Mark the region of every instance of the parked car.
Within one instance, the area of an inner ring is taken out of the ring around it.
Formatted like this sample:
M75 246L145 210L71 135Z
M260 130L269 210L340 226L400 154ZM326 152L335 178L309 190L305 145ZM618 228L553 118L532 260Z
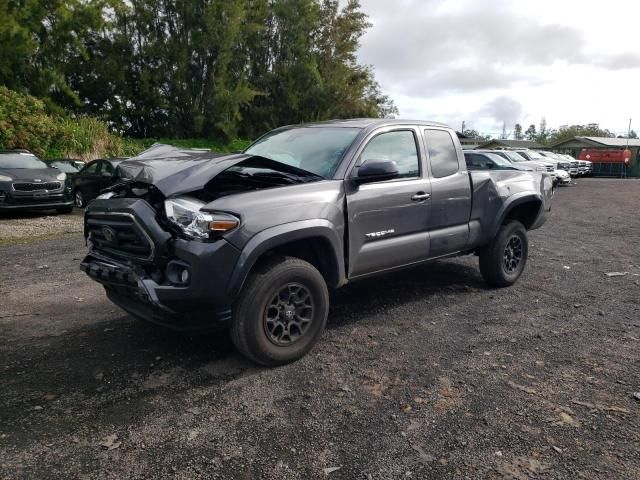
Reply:
M463 150L464 155L468 170L511 170L534 171L534 169L525 165L526 162L516 163L518 162L511 162L496 152L488 150Z
M68 159L48 159L44 162L49 166L55 168L66 173L68 178L73 182L75 175L85 166L84 162L80 160Z
M71 185L65 173L49 166L29 151L25 150L0 150L0 211L6 211L22 209L37 210L55 210L59 213L70 213L73 209Z
M567 185L571 183L571 177L570 173L571 167L571 163L561 155L554 152L536 150L536 152L544 157L555 169L553 174L556 179L556 185Z
M79 208L84 208L88 203L99 195L101 191L111 186L120 181L120 176L116 167L126 158L110 158L108 159L99 159L92 161L87 164L76 174L73 182L74 188L74 205Z
M589 167L587 161L583 160L578 160L579 167L578 168L578 175L581 176L586 176L589 169Z
M515 284L525 268L528 250L527 231L542 226L553 195L549 176L522 170L468 171L455 131L442 124L393 120L347 120L280 128L261 137L242 154L221 155L157 145L118 166L127 179L90 203L85 213L85 231L90 248L80 267L93 279L104 285L108 298L134 316L182 330L228 328L238 350L258 364L278 365L294 361L308 352L319 339L326 324L329 307L328 289L340 287L350 282L447 256L478 253L481 273L488 283L501 288Z
M570 164L569 174L573 177L577 176L579 171L579 161L574 158L570 155L566 154L561 154L562 157L566 158L567 162L568 160Z
M571 177L568 171L567 171L563 169L559 169L555 171L558 186L559 185L567 185L571 184Z

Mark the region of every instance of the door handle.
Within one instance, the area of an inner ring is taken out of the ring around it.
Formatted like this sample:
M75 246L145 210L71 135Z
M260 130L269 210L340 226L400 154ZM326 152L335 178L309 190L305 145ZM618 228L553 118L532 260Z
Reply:
M412 202L413 201L420 202L430 199L431 195L432 194L422 192L418 192L418 193L411 197Z

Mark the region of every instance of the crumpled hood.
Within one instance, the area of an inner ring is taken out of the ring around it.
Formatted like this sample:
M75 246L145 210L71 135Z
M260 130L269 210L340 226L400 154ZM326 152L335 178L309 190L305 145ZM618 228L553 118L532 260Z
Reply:
M0 168L0 175L11 177L13 182L22 182L35 183L36 178L42 182L42 183L58 181L56 177L62 172L55 168L29 169Z
M210 180L223 171L251 157L250 155L240 154L221 154L204 151L186 149L162 144L156 144L137 156L131 158L120 163L117 168L121 178L154 185L166 197L170 197L199 190L205 186Z

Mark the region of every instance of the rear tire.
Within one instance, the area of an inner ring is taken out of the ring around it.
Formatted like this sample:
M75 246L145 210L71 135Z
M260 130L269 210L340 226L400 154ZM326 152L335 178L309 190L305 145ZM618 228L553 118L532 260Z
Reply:
M74 203L76 207L81 209L85 207L86 206L86 202L84 198L84 196L81 191L77 190L74 195Z
M256 363L267 366L283 365L297 360L307 354L319 340L325 328L329 307L329 296L327 286L320 272L309 263L297 258L287 257L275 257L257 266L250 275L234 307L231 334L232 341L238 350L245 356Z
M519 221L512 220L502 225L493 241L479 251L479 262L481 274L486 282L493 286L502 288L514 285L523 272L526 265L528 254L528 241L526 229Z

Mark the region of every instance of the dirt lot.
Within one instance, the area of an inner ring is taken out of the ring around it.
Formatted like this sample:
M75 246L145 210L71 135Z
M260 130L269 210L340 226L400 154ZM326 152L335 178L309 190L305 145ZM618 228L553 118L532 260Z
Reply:
M631 395L640 388L640 181L584 180L577 186L560 190L547 225L531 235L531 262L519 285L505 290L486 289L477 270L475 257L452 260L352 285L333 294L329 328L319 346L305 359L287 367L270 370L255 367L235 353L226 338L181 336L132 320L106 300L100 288L77 270L84 248L80 235L0 248L0 478L208 478L277 479L497 478L640 479L640 403ZM629 272L625 276L607 277L607 272Z

